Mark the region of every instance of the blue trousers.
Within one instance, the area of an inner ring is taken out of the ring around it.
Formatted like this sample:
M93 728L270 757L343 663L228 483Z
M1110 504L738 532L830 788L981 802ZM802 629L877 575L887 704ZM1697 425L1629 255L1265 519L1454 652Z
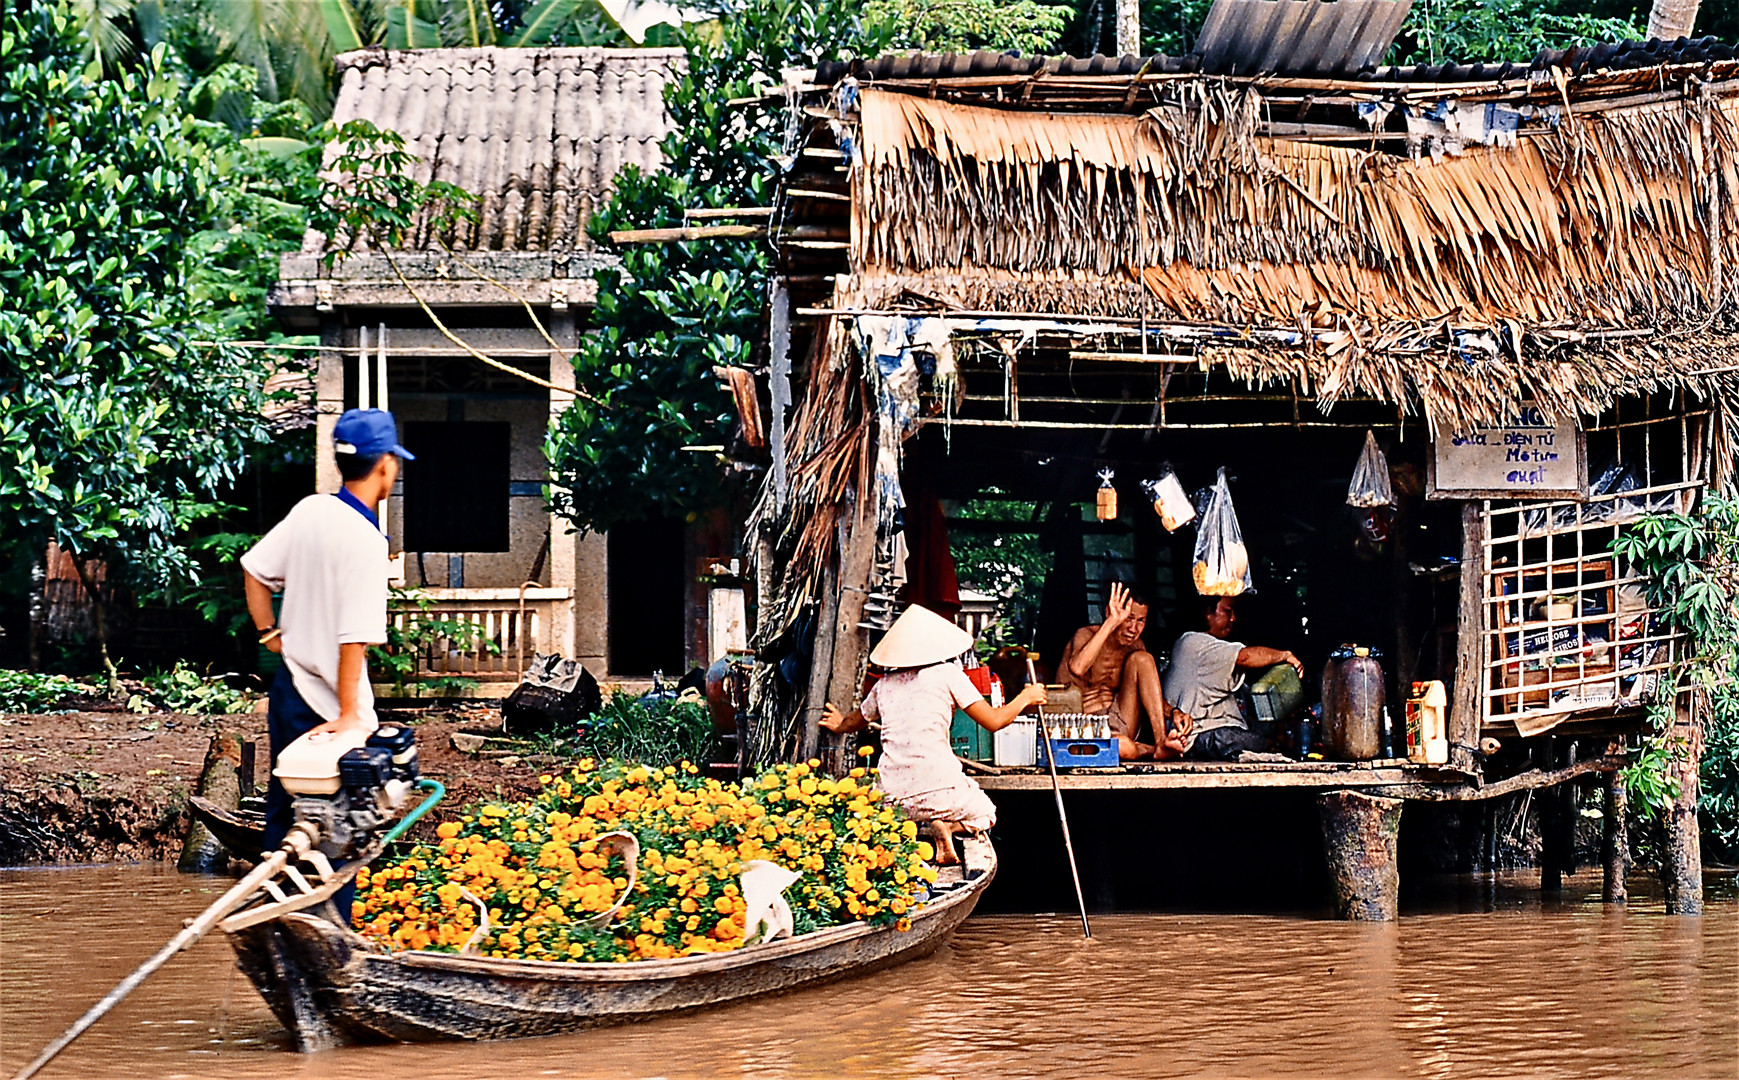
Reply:
M268 696L268 725L270 760L274 770L281 751L297 738L326 721L309 707L296 689L288 664L281 667L270 688ZM264 848L268 852L275 851L283 842L294 820L292 798L284 789L276 776L272 775L268 784L265 802ZM334 895L333 902L338 912L349 915L355 891L353 880Z
M1240 752L1247 750L1259 752L1267 750L1269 746L1267 738L1257 733L1235 726L1226 726L1208 730L1198 735L1190 750L1185 753L1184 758L1189 760L1234 761Z

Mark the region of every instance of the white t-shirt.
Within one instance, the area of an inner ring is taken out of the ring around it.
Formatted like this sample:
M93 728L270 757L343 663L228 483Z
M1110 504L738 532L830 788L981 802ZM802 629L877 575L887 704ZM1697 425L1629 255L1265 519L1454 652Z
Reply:
M1163 686L1166 701L1192 717L1196 734L1222 727L1247 727L1235 693L1244 685L1244 675L1237 670L1236 661L1244 646L1238 642L1219 639L1203 632L1193 631L1181 635L1175 645Z
M339 717L338 680L339 645L353 643L380 644L386 641L386 611L388 596L387 538L358 511L332 494L315 494L302 499L287 516L240 559L248 574L283 593L280 617L282 653L297 690L311 710L328 721ZM377 722L365 664L357 695L359 717L372 729Z
M879 777L882 789L897 800L952 787L965 781L964 771L953 752L950 735L954 712L983 698L959 664L942 663L915 670L895 672L877 681L859 708L866 720L880 720L882 729Z

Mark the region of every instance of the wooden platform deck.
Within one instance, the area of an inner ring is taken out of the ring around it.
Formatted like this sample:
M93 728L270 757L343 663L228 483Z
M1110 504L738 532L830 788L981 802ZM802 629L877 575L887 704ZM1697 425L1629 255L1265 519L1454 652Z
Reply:
M1623 758L1604 757L1581 761L1562 769L1533 770L1490 783L1477 773L1465 773L1442 767L1417 765L1403 759L1362 762L1313 762L1255 763L1174 762L1130 765L1114 768L1059 770L1059 781L1064 791L1153 790L1216 790L1294 788L1321 790L1357 790L1374 795L1434 801L1487 799L1516 791L1562 783L1583 775L1622 768ZM979 772L969 765L968 772L987 793L1051 790L1049 773L1038 767L997 767L994 773Z

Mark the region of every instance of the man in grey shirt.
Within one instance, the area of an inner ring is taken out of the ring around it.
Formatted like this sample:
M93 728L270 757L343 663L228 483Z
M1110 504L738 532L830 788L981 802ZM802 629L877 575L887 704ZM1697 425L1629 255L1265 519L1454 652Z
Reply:
M1235 597L1201 597L1205 631L1188 631L1177 640L1164 684L1165 699L1194 719L1193 740L1183 756L1197 760L1234 760L1242 751L1266 751L1268 740L1250 730L1236 694L1244 685L1246 672L1286 663L1303 676L1302 663L1292 652L1248 645L1229 639L1237 618Z

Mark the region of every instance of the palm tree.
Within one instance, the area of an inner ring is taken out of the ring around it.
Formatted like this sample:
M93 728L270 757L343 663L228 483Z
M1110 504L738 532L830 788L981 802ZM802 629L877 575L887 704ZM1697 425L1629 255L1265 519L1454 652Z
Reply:
M530 3L507 0L316 0L315 5L335 53L379 44L389 49L502 45L510 47L537 46L558 40L578 23L605 20L614 24L597 0L534 0Z
M87 62L100 62L109 70L134 57L137 51L129 28L136 0L71 0L69 7L70 13L80 26Z
M377 45L389 49L502 45L532 47L558 42L593 45L632 44L600 0L69 0L70 11L81 24L89 60L112 70L136 57L141 30L146 41L190 34L214 42L221 59L253 66L259 77L258 94L267 101L301 100L317 120L329 115L333 99L332 57L340 52Z
M1700 0L1653 0L1648 25L1649 37L1671 40L1690 35L1699 12Z

